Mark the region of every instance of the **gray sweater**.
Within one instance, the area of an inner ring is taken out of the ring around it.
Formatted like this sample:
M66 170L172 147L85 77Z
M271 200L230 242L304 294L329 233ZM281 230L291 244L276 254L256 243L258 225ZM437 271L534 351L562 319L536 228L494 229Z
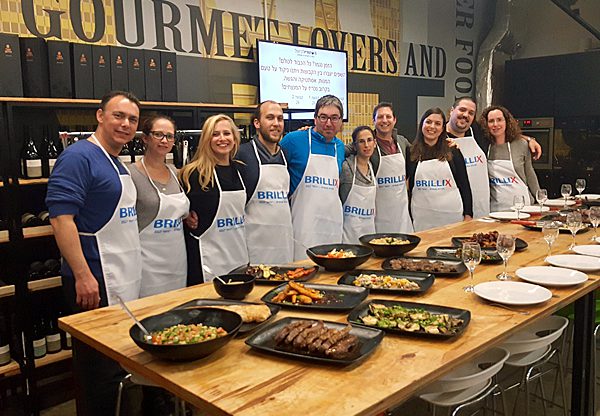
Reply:
M345 202L352 187L354 178L353 170L356 156L354 155L349 155L344 161L342 165L342 170L340 176L340 182L339 193L342 204ZM370 172L367 177L357 170L356 182L358 186L375 186L374 178L371 177Z
M537 177L534 169L532 165L532 157L527 142L523 140L514 140L511 144L512 163L516 172L519 177L527 186L529 190L532 204L535 204L535 196L538 189L540 189ZM509 158L508 144L506 143L500 145L492 144L490 145L488 157L489 160L508 160Z
M144 171L140 171L134 163L130 167L131 176L137 191L136 209L137 213L138 227L140 231L150 224L158 213L159 207L159 197L155 189L149 181L148 177ZM175 194L181 192L178 182L171 174L168 183L164 184L153 180L153 182L160 192L166 195L171 194Z

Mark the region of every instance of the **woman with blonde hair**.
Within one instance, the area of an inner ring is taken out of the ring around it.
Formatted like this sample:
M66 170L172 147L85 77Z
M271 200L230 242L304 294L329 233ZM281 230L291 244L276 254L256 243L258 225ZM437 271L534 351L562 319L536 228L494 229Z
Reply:
M248 263L248 253L246 243L244 224L244 209L246 202L246 190L238 170L239 162L233 161L240 144L240 134L233 120L227 115L219 114L209 117L204 123L198 147L190 163L183 167L179 176L190 202L190 210L197 215L198 223L197 227L186 234L186 241L188 260L188 286L212 280L212 275L203 277L202 266L207 267L214 275L224 275L236 267Z

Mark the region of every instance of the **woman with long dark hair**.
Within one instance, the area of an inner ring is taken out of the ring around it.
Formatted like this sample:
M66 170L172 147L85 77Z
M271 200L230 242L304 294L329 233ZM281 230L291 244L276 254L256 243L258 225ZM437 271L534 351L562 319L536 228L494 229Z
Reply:
M456 148L450 148L446 140L447 136L445 127L446 119L442 110L436 107L426 111L421 118L415 140L408 153L407 160L407 174L409 181L409 191L411 198L411 213L415 231L420 231L472 218L472 196L462 153Z

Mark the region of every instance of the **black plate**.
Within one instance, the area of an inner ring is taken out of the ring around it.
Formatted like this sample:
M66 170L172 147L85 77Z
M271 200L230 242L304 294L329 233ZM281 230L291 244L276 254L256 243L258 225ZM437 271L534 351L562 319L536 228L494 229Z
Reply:
M298 359L314 361L321 363L341 365L346 365L354 363L368 356L380 343L383 338L383 331L375 328L353 326L349 334L357 336L359 340L359 348L355 353L356 355L343 359L336 359L310 355L307 353L297 352L278 348L275 344L274 339L276 335L283 327L297 321L304 321L305 319L290 317L286 317L271 324L250 337L244 342L249 346L262 351L273 354ZM323 321L326 327L341 330L345 328L346 324L337 322Z
M300 282L304 282L309 280L313 278L317 274L319 270L319 266L304 267L300 266L299 267L287 266L270 266L272 270L276 273L284 273L288 271L294 270L301 267L307 269L314 268L314 271L309 274L298 279L294 279L293 281ZM261 278L256 277L255 284L270 285L277 286L287 281L282 280L276 280ZM247 273L250 267L258 265L248 265L239 267L231 271L230 274Z
M403 269L396 269L391 266L391 261L395 259L408 259L421 260L433 262L436 261L440 261L446 264L456 265L457 271L455 272L433 272L424 271L427 273L431 273L438 277L446 276L447 277L457 277L463 274L467 270L465 265L463 264L461 260L456 260L444 259L429 257L412 257L398 256L384 260L381 267L385 270L395 271L396 270L405 270Z
M521 251L527 248L529 244L525 241L519 238L515 238L515 250L517 251ZM452 244L457 247L461 247L464 240L468 240L472 237L452 237Z
M396 233L377 233L375 234L368 234L359 237L359 241L364 245L373 249L376 257L389 257L402 255L414 249L420 242L421 238L415 235ZM407 244L396 245L374 244L370 243L371 240L378 238L385 238L388 237L411 241Z
M327 304L297 304L273 302L270 300L286 288L287 282L273 289L265 294L260 300L270 305L276 305L287 308L308 310L331 311L337 312L350 310L362 302L368 296L368 289L361 287L354 287L323 284L303 284L307 288L314 289L325 293L325 295L333 295L339 302Z
M529 225L521 224L526 228L535 231L542 231L542 226L534 225ZM588 232L590 228L590 224L583 224L584 228L578 229L577 234ZM571 232L564 224L559 228L559 232L565 234L571 234Z
M228 332L225 336L211 340L194 344L156 345L146 341L140 328L134 324L129 331L130 336L137 345L144 350L159 358L174 361L189 361L198 359L211 354L229 342L237 333L242 323L240 315L227 310L212 308L198 308L194 309L172 310L140 320L142 324L149 332L159 331L172 326L180 324L188 325L201 323L210 326L221 327Z
M346 271L354 269L368 260L374 252L372 248L363 245L345 244L329 244L312 247L306 250L307 255L312 261L330 271ZM338 250L351 251L355 254L355 257L341 258L336 258L320 257L325 255L334 249Z
M390 275L397 278L403 278L417 283L421 288L417 290L405 290L390 288L368 288L369 292L377 293L398 294L406 295L415 294L422 294L430 288L434 282L435 278L433 274L429 273L402 271L363 270L356 270L345 273L338 281L337 284L348 285L352 287L357 287L353 283L360 274Z
M239 301L235 300L219 299L195 299L173 308L173 310L188 309L193 309L201 307L212 306L244 305L260 305L260 303ZM271 316L266 320L262 322L244 323L243 322L238 332L239 335L246 335L251 332L273 320L276 314L280 311L281 307L274 305L265 305L271 310Z
M469 323L471 318L471 313L467 310L442 306L411 302L396 301L379 299L374 299L365 302L351 312L348 317L348 322L354 325L364 326L368 328L375 328L377 327L366 325L358 318L365 316L369 313L369 306L371 303L382 304L387 307L396 306L401 306L407 308L420 308L431 313L440 314L448 314L449 316L463 320L463 324L459 326L456 332L452 334L432 334L424 332L412 332L401 330L397 328L377 328L386 332L397 334L430 338L440 338L445 339L454 337L462 333Z
M440 259L460 260L460 258L456 256L456 252L461 247L452 247L432 246L427 249L427 256ZM482 249L482 256L481 263L490 264L495 264L502 263L502 259L499 255L496 250L488 249ZM483 256L484 252L486 255L486 257Z

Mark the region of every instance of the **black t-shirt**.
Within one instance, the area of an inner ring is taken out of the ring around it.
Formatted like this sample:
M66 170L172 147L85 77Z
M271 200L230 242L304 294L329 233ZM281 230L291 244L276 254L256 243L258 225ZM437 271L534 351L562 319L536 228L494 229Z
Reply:
M284 164L283 154L280 148L275 155L272 155L258 139L255 136L252 141L241 145L235 159L244 162L238 166L246 188L248 202L254 193L259 180L260 170L260 166L256 156L252 142L256 143L258 155L262 164Z

